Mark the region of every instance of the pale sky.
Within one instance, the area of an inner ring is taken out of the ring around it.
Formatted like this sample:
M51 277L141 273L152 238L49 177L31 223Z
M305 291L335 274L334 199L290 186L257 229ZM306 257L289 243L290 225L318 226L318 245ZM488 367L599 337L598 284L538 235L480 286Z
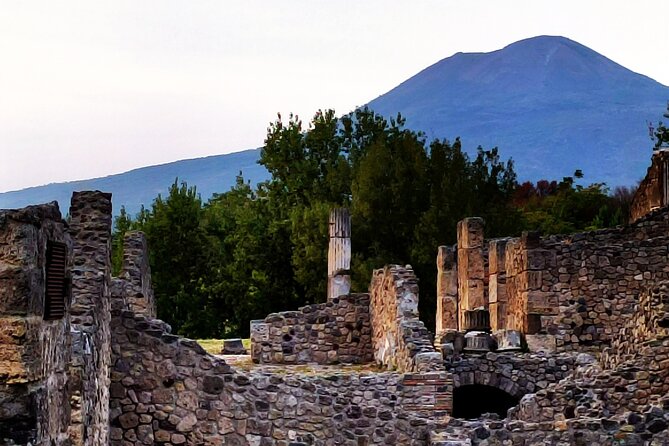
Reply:
M517 40L543 34L565 36L587 46L631 69L669 86L669 28L665 22L667 0L650 1L532 0L525 1L377 0L335 0L231 1L169 0L57 1L0 0L0 192L49 183L104 176L143 166L258 147L262 145L268 123L279 113L295 112L306 121L318 108L334 108L340 115L379 96L426 67L457 52L493 51Z

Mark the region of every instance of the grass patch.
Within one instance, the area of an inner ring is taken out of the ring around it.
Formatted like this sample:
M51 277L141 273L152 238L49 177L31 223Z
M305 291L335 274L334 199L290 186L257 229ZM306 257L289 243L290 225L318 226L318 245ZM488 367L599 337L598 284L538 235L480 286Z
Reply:
M224 339L198 339L197 341L208 353L216 355L220 355L224 344ZM251 345L251 339L242 339L243 347L249 351L250 351Z

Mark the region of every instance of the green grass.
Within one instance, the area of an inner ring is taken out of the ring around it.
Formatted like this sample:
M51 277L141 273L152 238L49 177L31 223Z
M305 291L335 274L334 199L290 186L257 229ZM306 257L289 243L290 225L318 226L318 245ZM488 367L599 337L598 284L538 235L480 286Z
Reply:
M216 355L220 355L224 343L224 339L198 339L197 341L208 353ZM251 345L251 339L242 339L243 347L250 351Z

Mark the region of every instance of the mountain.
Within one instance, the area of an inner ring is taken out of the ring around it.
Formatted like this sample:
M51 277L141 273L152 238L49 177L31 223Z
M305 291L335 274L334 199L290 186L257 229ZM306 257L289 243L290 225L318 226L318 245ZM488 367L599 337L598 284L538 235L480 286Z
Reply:
M666 109L669 88L645 76L635 73L578 43L563 37L541 36L516 42L500 50L487 53L458 53L434 64L368 104L370 108L386 116L404 115L410 128L424 132L428 139L461 137L466 150L473 154L478 145L488 148L498 146L503 158L513 157L519 180L558 179L573 174L576 169L583 170L586 182L606 182L609 186L632 185L642 178L649 163L652 144L648 137L647 121L656 123ZM133 214L143 205L149 206L158 193L165 194L176 177L196 187L206 201L213 193L227 191L240 171L253 184L268 178L268 172L257 163L260 152L256 149L225 155L194 159L137 169L126 173L88 180L53 184L0 194L0 208L11 208L58 199L62 210L68 209L72 190L97 189L113 192L116 214L123 204Z
M68 211L72 192L79 190L100 190L113 193L114 214L117 216L122 205L133 215L140 210L141 205L149 206L158 194L166 195L170 186L178 176L179 182L184 181L190 186L196 186L201 197L206 200L215 193L225 192L235 184L237 176L241 170L245 179L254 184L269 178L269 174L263 166L257 164L260 154L260 148L230 154L191 159L136 169L120 174L87 180L51 184L10 192L0 193L0 208L14 208L57 200L63 215Z
M571 174L577 169L583 169L586 182L605 182L610 186L634 184L642 178L649 163L652 144L648 136L647 121L656 123L666 109L669 88L645 76L635 73L582 45L563 37L541 36L516 42L500 50L487 53L458 53L434 64L368 104L371 109L386 116L395 116L399 112L406 117L408 127L425 132L428 139L461 137L465 149L472 154L479 144L485 148L498 147L503 158L513 157L519 180L558 179Z

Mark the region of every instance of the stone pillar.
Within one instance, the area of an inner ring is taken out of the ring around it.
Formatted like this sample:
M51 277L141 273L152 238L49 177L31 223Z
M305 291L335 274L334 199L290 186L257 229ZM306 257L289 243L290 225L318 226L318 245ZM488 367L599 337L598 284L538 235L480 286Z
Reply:
M435 333L438 335L447 330L458 330L458 275L456 257L456 250L450 246L441 246L438 248L437 263L437 302L436 325Z
M134 312L152 318L156 318L156 305L153 292L151 278L151 272L149 262L149 252L145 234L140 231L129 231L124 235L123 251L123 263L121 272L118 277L124 281L122 285L124 299L129 309Z
M350 293L351 282L350 275L351 249L351 219L348 209L344 208L336 208L331 211L329 219L329 239L328 262L328 300Z
M482 307L488 309L488 304L485 291L485 261L483 252L484 234L484 222L482 218L474 217L459 221L457 226L458 248L457 255L459 310L459 326L464 327L464 315L465 311Z
M110 287L112 211L111 194L94 191L73 193L70 210L70 230L73 240L72 303L71 314L72 327L76 341L73 346L73 360L70 372L72 383L73 422L70 429L73 444L90 445L109 444L109 377L111 357L111 334L110 330L111 316Z
M505 256L508 239L496 239L489 242L489 283L488 287L489 291L489 305L491 329L494 331L501 330L506 328L507 301L506 278Z

